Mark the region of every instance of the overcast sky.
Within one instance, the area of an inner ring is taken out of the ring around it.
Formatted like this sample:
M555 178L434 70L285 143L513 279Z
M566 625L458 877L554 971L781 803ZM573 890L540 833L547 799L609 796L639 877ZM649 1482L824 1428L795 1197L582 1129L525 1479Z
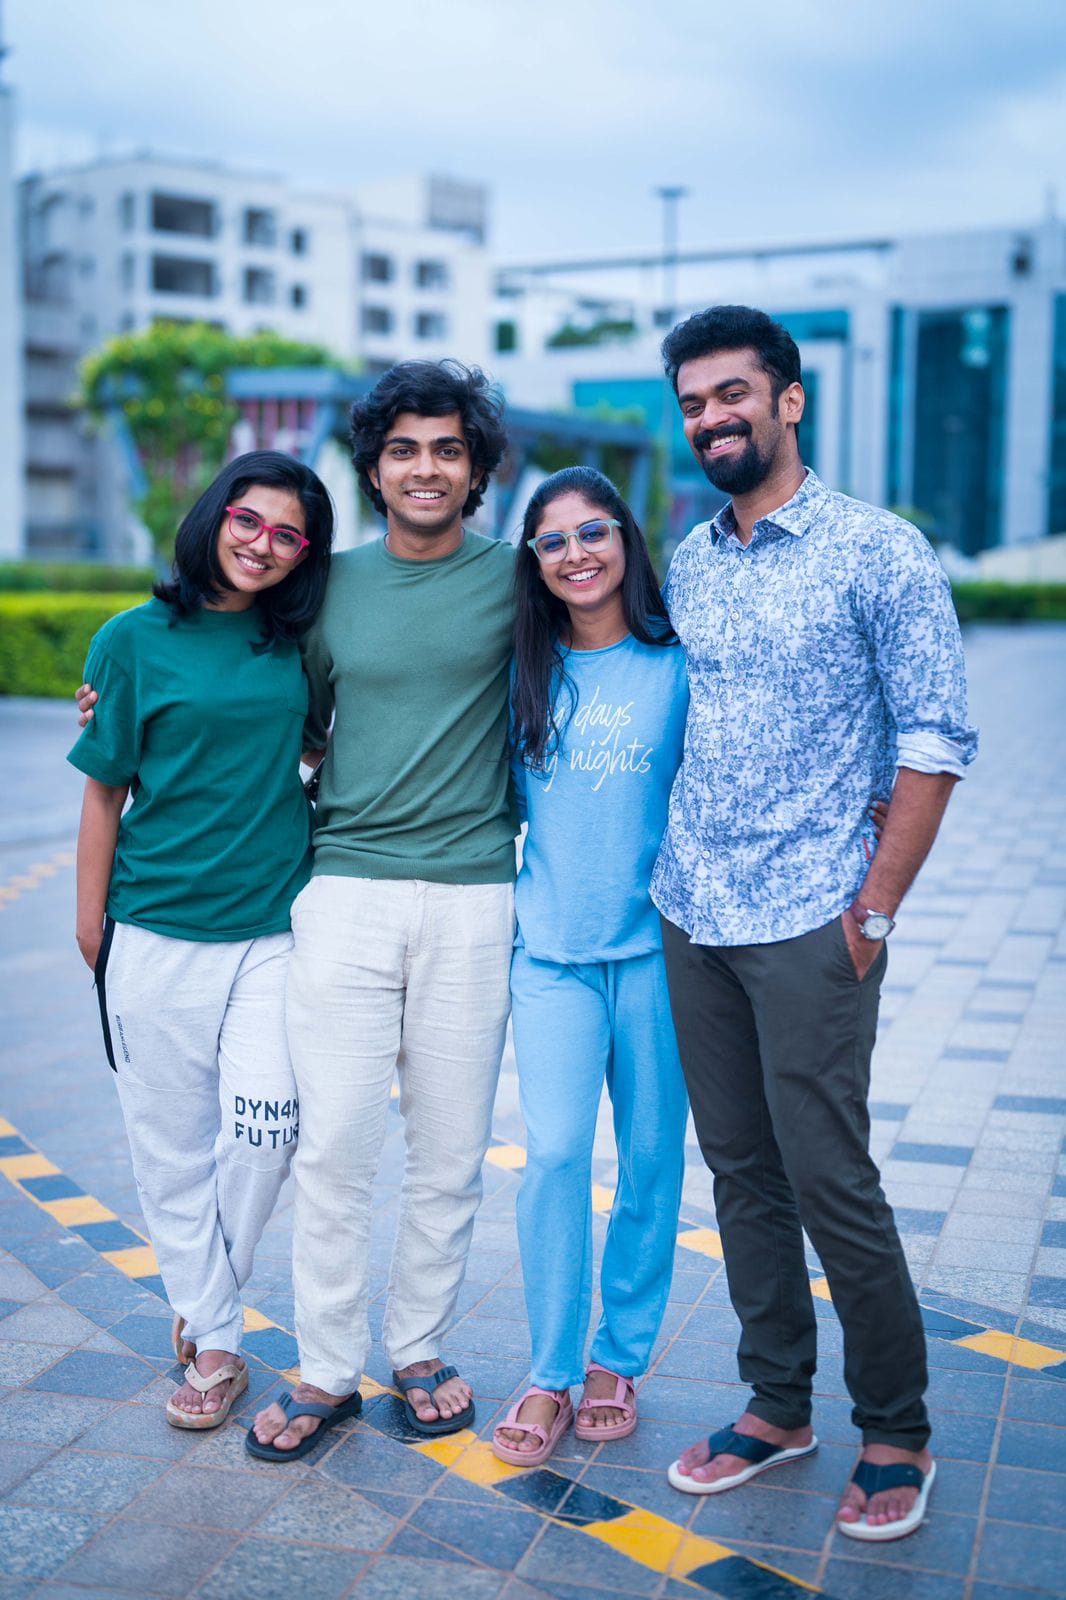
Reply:
M1029 224L1045 214L1050 190L1066 212L1066 4L1058 0L659 0L215 0L5 0L6 80L19 95L21 170L142 147L278 171L298 184L334 190L364 179L431 170L488 182L493 194L492 244L499 259L518 261L659 247L661 221L653 185L678 182L691 190L681 212L681 247L839 237L992 223Z

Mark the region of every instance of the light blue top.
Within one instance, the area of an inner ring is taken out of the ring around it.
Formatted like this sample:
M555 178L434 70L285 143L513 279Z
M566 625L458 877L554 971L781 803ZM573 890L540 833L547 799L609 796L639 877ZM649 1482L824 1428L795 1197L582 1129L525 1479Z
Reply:
M681 757L689 696L682 649L646 645L629 636L605 650L564 652L565 670L577 693L573 714L566 718L570 700L564 685L556 697L557 721L562 724L558 750L549 756L544 773L534 772L516 756L513 767L520 812L529 825L516 887L517 939L534 958L574 964L628 958L661 949L660 923L649 893L651 873L666 822L669 794Z
M730 946L779 941L824 925L850 904L865 877L875 840L867 809L872 798L890 796L897 766L961 777L977 751L977 733L967 724L964 655L947 577L925 537L905 520L831 490L811 472L789 503L756 522L747 547L738 540L731 506L694 530L675 553L665 591L671 618L685 650L692 693L684 759L670 803L669 822L651 888L658 908L698 944Z

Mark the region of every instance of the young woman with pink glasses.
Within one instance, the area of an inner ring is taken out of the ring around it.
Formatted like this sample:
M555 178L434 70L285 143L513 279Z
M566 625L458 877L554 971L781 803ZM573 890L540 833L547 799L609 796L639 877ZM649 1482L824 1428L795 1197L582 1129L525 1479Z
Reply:
M310 877L310 809L298 775L308 693L297 641L321 606L330 562L334 512L327 492L312 470L279 452L255 452L230 462L193 506L178 531L173 577L157 585L151 600L111 619L91 641L86 674L100 701L68 759L87 775L78 848L77 943L96 980L106 1051L116 1077L142 1208L175 1319L175 1348L187 1374L165 1409L174 1427L209 1428L222 1423L249 1379L239 1355L243 1321L240 1291L291 1160L298 1129L298 1103L285 1038L284 1002L292 900Z

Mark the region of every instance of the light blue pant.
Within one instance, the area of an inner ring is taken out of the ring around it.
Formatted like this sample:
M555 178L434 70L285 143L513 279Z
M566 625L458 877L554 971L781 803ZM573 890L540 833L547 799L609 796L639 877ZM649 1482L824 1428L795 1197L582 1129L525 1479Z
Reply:
M532 1347L532 1380L541 1387L559 1389L582 1383L591 1296L592 1250L591 1164L598 1106L605 1077L611 1099L618 1154L618 1180L601 1267L602 1316L593 1341L591 1359L619 1374L633 1378L644 1372L661 1323L671 1280L682 1180L687 1098L677 1050L661 953L597 964L567 965L532 959L521 946L514 951L511 973L512 1015L522 1109L527 1129L527 1163L517 1203L517 1221Z

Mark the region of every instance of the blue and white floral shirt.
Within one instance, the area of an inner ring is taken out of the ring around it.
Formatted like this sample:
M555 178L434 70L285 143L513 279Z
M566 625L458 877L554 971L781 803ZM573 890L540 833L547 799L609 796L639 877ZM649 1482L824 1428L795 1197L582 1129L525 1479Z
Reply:
M976 754L977 734L967 723L965 673L960 634L945 573L923 534L905 520L831 490L810 471L794 498L756 524L747 547L737 539L731 505L693 530L674 555L665 590L670 615L686 653L691 696L683 761L671 793L668 824L652 880L652 897L662 913L699 944L727 946L778 941L823 926L852 902L865 877L876 841L867 811L873 796L889 797L897 767L961 776Z

